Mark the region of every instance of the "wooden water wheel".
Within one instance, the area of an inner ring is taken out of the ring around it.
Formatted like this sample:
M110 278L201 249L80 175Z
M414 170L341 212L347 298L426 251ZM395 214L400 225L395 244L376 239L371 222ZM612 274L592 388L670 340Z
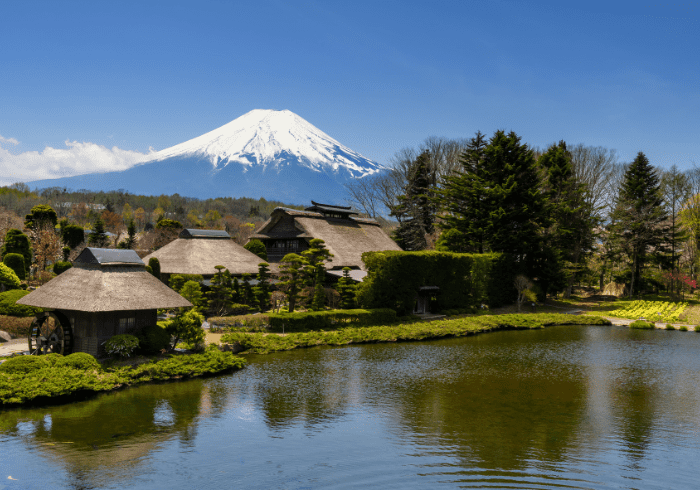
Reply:
M28 338L30 355L40 355L52 353L67 355L71 353L73 345L72 341L73 337L70 322L67 317L59 312L51 311L38 314L31 325L31 330Z

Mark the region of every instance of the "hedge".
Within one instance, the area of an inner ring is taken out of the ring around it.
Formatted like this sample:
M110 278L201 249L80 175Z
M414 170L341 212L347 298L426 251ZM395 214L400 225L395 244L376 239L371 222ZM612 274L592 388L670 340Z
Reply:
M480 306L483 302L494 308L515 301L517 292L513 286L513 280L518 271L514 260L508 254L467 254L447 252L425 251L419 252L385 251L383 252L366 252L362 255L368 274L359 286L357 295L358 301L364 308L390 308L396 310L399 316L412 312L417 292L421 286L439 286L436 306L438 311L453 309L461 309Z
M5 315L19 317L31 317L44 310L29 306L16 304L16 301L30 293L29 291L17 289L19 290L12 290L0 293L0 315Z
M15 273L20 280L24 280L26 278L26 274L25 261L23 255L18 253L9 253L4 256L3 263L15 272Z
M53 272L58 275L73 267L72 263L68 261L57 261L53 266Z
M352 324L363 326L394 323L396 319L396 311L385 308L381 309L366 310L362 309L301 312L269 314L269 330L275 332L290 332L311 331L333 329Z

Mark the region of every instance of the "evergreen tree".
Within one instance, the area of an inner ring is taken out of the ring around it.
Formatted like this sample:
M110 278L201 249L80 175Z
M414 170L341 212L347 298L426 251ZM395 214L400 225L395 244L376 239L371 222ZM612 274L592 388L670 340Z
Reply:
M250 280L251 274L247 273L242 275L242 279L243 279L241 291L242 300L241 302L249 306L253 306L254 301L254 297L251 284L250 285Z
M258 281L258 285L253 289L261 312L264 312L270 309L270 301L271 295L269 277L270 279L269 264L264 262L259 264L257 277Z
M64 244L71 249L75 248L85 241L85 235L83 227L77 225L71 224L66 224L65 226L61 226L61 238Z
M105 231L105 226L104 222L101 217L97 217L94 222L92 231L88 236L88 245L93 247L102 248L107 246L108 242L108 237ZM155 276L159 278L159 275Z
M214 267L217 271L211 280L211 286L209 292L207 293L209 309L213 311L216 316L224 316L230 311L232 303L232 299L230 283L230 274L226 275L228 271L224 266L218 265Z
M195 281L190 280L190 281L185 282L179 292L179 294L187 300L199 311L201 310L205 303L204 297L199 283Z
M547 200L546 212L551 224L544 231L543 248L539 257L540 262L537 266L539 273L539 284L544 296L549 292L565 290L565 296L569 298L575 275L582 269L583 255L593 247L593 229L595 224L590 207L585 198L586 187L577 181L573 170L572 157L564 141L560 141L541 155L538 161L544 175L544 189Z
M24 258L25 275L29 274L30 267L32 262L32 258L33 252L29 238L21 231L17 229L11 229L6 232L4 244L2 248L2 257L4 258L7 254L12 253L21 254Z
M614 212L615 225L611 230L618 235L627 254L632 259L629 293L630 298L634 293L636 288L641 291L643 287L641 274L647 259L647 250L652 249L661 250L669 229L665 223L668 218L661 192L659 178L655 170L649 162L644 153L640 151L625 173L620 189Z
M342 309L351 309L355 307L355 293L357 286L354 280L351 279L349 273L351 269L347 267L342 268L343 276L338 281L337 289L340 295L340 305Z
M134 247L135 243L136 229L136 225L134 220L130 218L127 228L127 232L126 247L124 248L130 249Z
M314 290L314 294L312 302L312 306L313 310L318 311L324 309L326 296L325 297L324 279L325 273L325 269L322 265L318 265L316 271L316 278Z
M244 247L244 248L264 260L267 260L267 255L266 248L262 241L255 239L251 239Z
M446 251L484 253L488 246L486 242L486 231L489 219L490 207L488 192L490 185L488 177L485 171L484 158L484 151L487 144L483 133L477 132L475 136L469 140L467 147L460 160L461 169L456 175L446 177L443 188L437 196L437 201L443 211L441 228L444 230L438 244L439 249Z
M238 278L232 278L227 269L224 275L227 284L230 284L231 292L231 296L233 303L241 304L243 302L242 295L242 289L238 280Z
M159 258L153 257L149 259L149 263L148 264L152 271L152 273L156 278L160 279L161 277L161 267L158 259Z
M323 239L313 239L309 241L310 248L302 252L301 253L304 263L305 284L315 288L318 274L318 267L324 267L325 262L330 261L333 256L326 247Z
M301 287L303 283L303 273L304 259L297 254L291 253L284 256L279 267L282 281L280 283L287 297L289 306L289 313L294 311Z
M437 205L434 199L436 186L429 165L430 154L425 150L413 164L409 172L408 181L404 189L404 194L398 197L398 205L391 209L391 215L397 218L399 225L394 233L394 237L398 244L406 250L421 250L427 248L428 244L426 237L433 234L437 210Z
M43 227L47 227L53 229L56 225L58 221L56 212L50 205L40 204L31 208L30 213L25 216L25 226L30 229L35 231Z
M25 280L26 276L26 272L24 258L22 254L14 253L9 253L4 256L2 261L5 265L14 271L17 276L20 280Z

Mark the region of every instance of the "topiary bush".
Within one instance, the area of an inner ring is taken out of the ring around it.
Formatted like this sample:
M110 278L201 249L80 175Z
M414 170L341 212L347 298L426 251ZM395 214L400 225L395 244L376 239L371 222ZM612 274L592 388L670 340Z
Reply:
M20 280L24 280L26 277L26 271L24 258L22 254L16 253L8 253L3 259L3 263L15 272L15 273Z
M262 241L255 239L251 239L244 247L245 249L256 255L262 259L266 261L267 259L267 255L266 248Z
M74 353L67 356L63 356L55 362L55 367L68 367L81 370L92 370L96 369L100 371L101 367L97 360L90 354L80 352L78 353Z
M152 275L153 275L157 278L160 279L161 275L161 268L159 260L155 257L151 257L153 258L149 259L148 267L150 267Z
M136 336L128 334L120 334L112 337L104 343L105 347L105 352L110 355L117 355L121 357L129 357L139 346L139 341Z
M3 263L0 263L0 286L3 286L7 289L15 289L20 288L21 282L17 275L12 269Z
M72 268L72 263L71 263L67 261L57 261L53 266L53 272L58 275L59 275L69 269Z
M157 325L149 325L138 331L135 334L139 342L138 352L147 355L156 354L161 352L170 348L171 336L165 329Z
M0 371L9 374L25 374L39 370L50 366L44 356L30 356L26 355L11 358L0 365Z
M29 291L16 289L18 290L12 290L0 293L0 315L5 315L19 317L31 317L43 311L42 309L24 305L16 304L16 301L29 294Z
M635 329L653 329L656 327L653 323L642 320L638 320L630 324L630 328Z

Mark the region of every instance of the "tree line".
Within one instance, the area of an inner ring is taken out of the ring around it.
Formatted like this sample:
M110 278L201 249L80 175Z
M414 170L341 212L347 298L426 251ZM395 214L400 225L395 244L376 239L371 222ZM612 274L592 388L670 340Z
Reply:
M620 163L614 150L560 141L543 150L529 146L514 132L496 131L490 138L478 131L473 138L458 140L430 138L416 149L403 149L394 156L391 169L386 173L356 181L347 186L354 205L369 215L381 218L383 213L399 223L392 236L404 250L437 250L474 253L505 252L513 257L521 274L530 281L540 300L549 294L562 293L570 297L574 283L596 285L602 292L623 290L630 296L644 292L664 290L675 293L693 289L697 276L698 248L700 244L700 169L692 168L684 172L674 166L669 169L655 168L641 151L631 163Z

